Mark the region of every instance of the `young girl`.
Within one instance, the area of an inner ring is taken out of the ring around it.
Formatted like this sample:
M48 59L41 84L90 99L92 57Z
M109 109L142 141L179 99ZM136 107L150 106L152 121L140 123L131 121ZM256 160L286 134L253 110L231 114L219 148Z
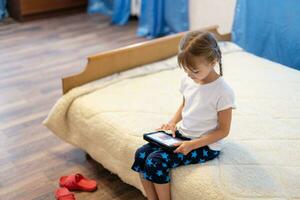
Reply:
M216 40L210 32L193 31L186 34L181 40L179 45L178 62L180 67L183 68L186 74L181 81L180 91L183 96L183 101L172 119L167 123L162 125L158 130L171 130L173 137L177 136L181 136L191 139L176 144L177 148L172 152L168 152L153 144L148 143L136 150L134 162L131 169L140 173L140 178L148 199L152 200L156 199L163 200L167 200L171 199L170 186L170 169L183 165L202 163L215 158L218 156L222 147L222 139L228 136L230 129L232 110L236 108L235 103L234 93L232 89L225 81L222 76L222 71L221 52ZM218 63L220 74L216 73L214 68ZM181 121L177 129L176 124Z

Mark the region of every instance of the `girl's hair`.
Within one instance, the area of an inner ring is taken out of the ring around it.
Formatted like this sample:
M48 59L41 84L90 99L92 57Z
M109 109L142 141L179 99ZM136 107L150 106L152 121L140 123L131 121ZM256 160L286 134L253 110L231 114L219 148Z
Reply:
M199 31L193 31L186 33L181 40L179 46L179 51L177 59L178 59L179 66L183 68L187 68L193 71L197 69L197 65L196 67L195 64L194 58L199 56L203 58L207 61L210 62L217 61L219 64L220 75L223 76L222 63L221 59L222 57L221 52L216 39L215 38L212 33Z

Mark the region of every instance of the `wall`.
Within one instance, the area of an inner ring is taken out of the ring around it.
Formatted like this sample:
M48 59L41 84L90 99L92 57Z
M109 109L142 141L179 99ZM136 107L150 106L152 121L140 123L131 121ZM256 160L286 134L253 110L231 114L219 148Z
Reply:
M189 6L190 29L193 30L201 27L218 24L221 28L219 29L221 33L226 33L231 32L232 24L233 22L234 12L236 0L189 0L190 5Z

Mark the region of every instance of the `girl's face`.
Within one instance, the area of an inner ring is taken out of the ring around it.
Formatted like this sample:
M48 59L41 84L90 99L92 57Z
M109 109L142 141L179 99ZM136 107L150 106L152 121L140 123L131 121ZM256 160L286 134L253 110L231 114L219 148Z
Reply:
M190 78L194 80L197 83L202 83L203 81L210 73L212 71L215 64L215 62L211 63L208 63L205 59L201 58L195 58L195 65L198 67L195 69L189 69L185 67L184 70Z

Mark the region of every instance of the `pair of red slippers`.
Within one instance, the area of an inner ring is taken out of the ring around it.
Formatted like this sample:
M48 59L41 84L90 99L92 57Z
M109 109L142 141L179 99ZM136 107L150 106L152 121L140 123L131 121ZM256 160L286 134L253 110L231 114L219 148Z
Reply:
M62 186L55 191L55 196L57 200L75 200L75 198L74 193L70 192L71 191L82 191L91 192L96 190L97 188L97 184L95 180L89 179L78 173L77 174L66 176L62 176L59 181L59 185Z

